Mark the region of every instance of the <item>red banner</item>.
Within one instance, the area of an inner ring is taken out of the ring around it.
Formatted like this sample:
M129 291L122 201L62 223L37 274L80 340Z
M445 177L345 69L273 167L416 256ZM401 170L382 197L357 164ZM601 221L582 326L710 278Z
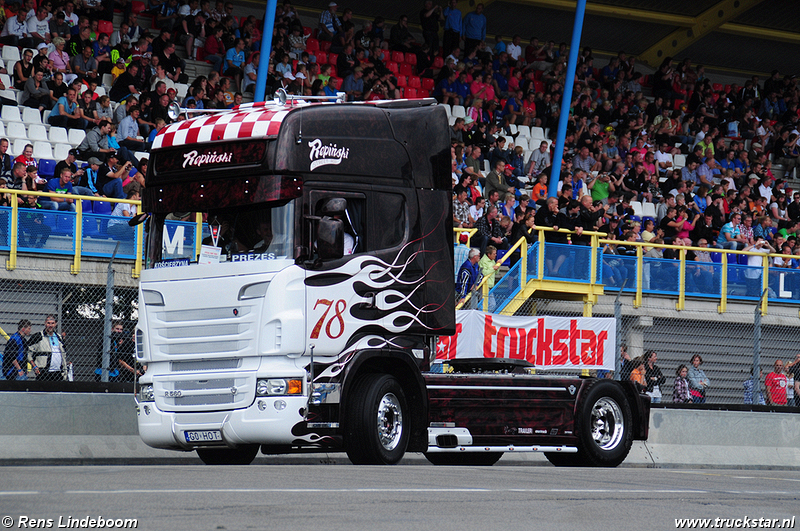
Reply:
M463 310L456 313L456 336L440 336L436 349L436 359L443 360L462 358L498 358L523 359L535 365L537 369L602 369L613 370L615 361L616 323L614 318L565 317L539 316L523 317L488 314L475 310Z

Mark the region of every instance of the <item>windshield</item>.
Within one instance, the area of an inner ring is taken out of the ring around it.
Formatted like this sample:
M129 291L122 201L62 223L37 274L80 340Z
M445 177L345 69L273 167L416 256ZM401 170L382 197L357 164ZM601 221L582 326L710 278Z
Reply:
M200 263L207 263L208 258L222 262L235 262L257 260L293 259L295 224L295 199L284 203L261 203L246 208L241 206L210 211L203 214L202 232L200 237L201 253ZM198 263L196 232L197 226L195 213L177 212L166 215L155 215L149 228L147 268L170 267Z

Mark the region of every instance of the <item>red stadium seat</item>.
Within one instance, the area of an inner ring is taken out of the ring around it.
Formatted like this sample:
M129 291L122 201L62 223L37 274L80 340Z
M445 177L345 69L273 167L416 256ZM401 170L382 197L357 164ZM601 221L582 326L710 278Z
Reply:
M405 60L404 62L409 64L412 65L416 65L417 63L417 58L416 54L412 53L408 52L410 53L405 53Z
M443 67L444 65L444 60L442 57L438 56L436 58L435 56L433 63L433 67L439 69Z
M105 33L110 37L114 31L113 22L105 20L100 20L98 24L98 33Z
M417 93L417 89L409 87L405 89L404 94L405 98L412 99L412 98L416 98L418 97Z
M714 92L717 92L722 91L723 87L723 84L719 83L713 83L712 86Z
M132 13L137 14L144 12L146 10L146 6L145 2L137 0L132 1Z
M434 89L435 87L435 83L434 79L430 78L422 78L421 81L421 87L425 90L429 91Z
M388 70L395 74L399 73L399 68L397 63L393 61L387 61L385 65Z
M330 74L331 76L336 77L337 77L337 70L335 65L331 65Z
M401 63L399 66L399 73L402 75L408 76L413 75L413 69L412 65L405 63Z
M405 62L405 57L403 53L404 52L395 51L391 53L391 60L398 63L402 63Z
M318 65L327 64L328 62L328 54L325 52L321 51L317 51L313 54L316 56L316 61Z
M430 96L430 92L428 90L422 89L418 89L417 92L417 97L422 98L426 98Z
M407 85L407 77L404 75L398 75L397 78L397 86L400 87L406 87Z
M309 38L306 42L306 50L310 53L312 53L320 49L320 43L318 39L313 38Z
M339 54L329 53L328 56L328 64L336 65L337 63Z
M303 26L303 35L306 36L311 35L312 31L312 28ZM263 28L263 25L262 26ZM308 43L307 44L308 46Z
M331 41L320 41L319 44L321 50L326 52L330 49L331 45Z
M409 76L408 81L408 86L412 88L421 88L421 82L420 77L411 75L413 76Z
M681 105L684 103L684 100L680 99L675 99L673 109L675 110L679 110Z

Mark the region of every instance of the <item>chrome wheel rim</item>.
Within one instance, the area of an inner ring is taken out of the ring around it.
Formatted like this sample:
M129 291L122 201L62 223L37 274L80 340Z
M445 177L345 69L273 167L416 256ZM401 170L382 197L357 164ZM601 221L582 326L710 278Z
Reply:
M622 439L624 431L624 420L621 408L617 402L609 398L605 397L598 400L594 405L591 412L591 426L592 438L600 449L605 450L612 450L619 444Z
M381 444L385 449L390 451L395 449L399 445L403 430L403 423L402 410L398 398L392 393L387 393L381 400L378 406L377 417L378 436Z

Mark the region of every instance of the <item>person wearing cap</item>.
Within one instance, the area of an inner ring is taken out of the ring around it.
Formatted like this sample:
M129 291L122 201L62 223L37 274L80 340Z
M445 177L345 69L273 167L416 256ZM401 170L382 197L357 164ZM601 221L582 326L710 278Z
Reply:
M281 86L287 93L292 94L298 94L299 85L296 82L296 77L290 72L285 72L281 79Z
M83 170L78 170L76 163L78 153L76 149L70 149L66 158L56 164L53 174L56 175L60 175L62 169L67 168L73 173L73 188L77 183L75 182L79 177Z
M320 14L318 25L319 31L319 40L332 41L335 34L342 29L340 20L336 15L337 7L337 3L332 1L328 4L328 8Z

